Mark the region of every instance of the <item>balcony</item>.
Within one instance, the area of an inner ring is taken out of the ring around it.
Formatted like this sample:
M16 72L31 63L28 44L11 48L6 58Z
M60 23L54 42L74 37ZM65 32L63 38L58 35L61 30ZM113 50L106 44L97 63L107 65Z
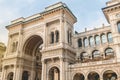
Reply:
M94 61L82 62L76 63L72 65L70 65L71 68L78 67L89 67L87 66L91 67L89 66L95 66L99 65L108 64L116 63L116 60L114 59L110 59L108 60L104 60L98 61Z

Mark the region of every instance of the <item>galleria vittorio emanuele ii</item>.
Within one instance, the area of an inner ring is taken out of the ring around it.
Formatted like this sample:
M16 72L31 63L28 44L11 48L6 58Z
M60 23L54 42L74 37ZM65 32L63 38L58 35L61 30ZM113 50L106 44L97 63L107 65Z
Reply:
M44 11L34 15L25 18L23 17L11 21L11 24L6 26L6 28L9 32L8 35L8 43L6 47L3 43L0 43L0 80L120 80L120 0L111 0L107 2L106 3L106 7L102 8L103 14L104 12L105 17L109 24L109 26L107 26L103 25L102 27L93 29L91 30L86 30L83 32L77 33L79 32L74 31L74 25L77 21L77 16L75 16L65 3L61 2L51 5L45 8Z

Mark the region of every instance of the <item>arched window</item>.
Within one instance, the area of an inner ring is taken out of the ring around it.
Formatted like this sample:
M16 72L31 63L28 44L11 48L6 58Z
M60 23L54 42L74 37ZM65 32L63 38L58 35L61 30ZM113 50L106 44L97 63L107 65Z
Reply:
M13 80L14 73L12 72L10 72L7 77L7 80Z
M16 43L14 42L13 41L12 48L12 52L15 52L16 47Z
M55 32L56 36L56 42L59 42L59 31L57 31Z
M105 56L114 55L114 52L112 48L107 48L105 51Z
M94 50L96 51L93 51L92 56L93 59L99 57L100 57L100 52L98 50Z
M80 57L81 61L86 61L84 60L89 59L89 54L85 52L84 52L80 54Z
M16 41L16 46L15 44L16 47L16 51L18 46L18 41Z
M68 43L71 43L72 45L72 34L70 30L68 31L67 32L67 39Z
M95 37L95 41L96 45L99 45L100 43L100 36L96 35Z
M85 78L83 74L81 73L76 73L73 79L74 80L85 80Z
M112 33L110 31L107 35L109 44L110 43L113 42L112 35Z
M54 32L51 32L51 43L54 43Z
M78 39L78 47L82 47L82 40L80 39Z
M48 79L49 80L60 80L60 71L57 67L53 67L49 70Z
M102 43L106 43L107 41L106 35L104 34L101 35Z
M90 46L94 46L94 38L92 36L89 38L90 44Z
M70 33L70 38L69 36L70 40L71 45L72 43L72 35L70 31L69 35Z
M100 80L100 77L98 73L93 71L88 74L88 79L86 80Z
M118 76L120 75L115 74L117 73L111 70L108 70L104 72L103 76L103 80L118 80Z
M18 41L14 42L13 41L12 48L12 52L16 52L18 45Z
M117 25L118 27L118 31L120 34L120 23L119 21Z
M85 47L89 46L89 43L87 38L84 38L84 42L83 40L84 44L84 48Z
M28 80L29 76L28 71L24 71L22 75L22 80Z
M70 37L69 32L68 30L67 33L67 40L69 44L70 40L69 42L69 35Z

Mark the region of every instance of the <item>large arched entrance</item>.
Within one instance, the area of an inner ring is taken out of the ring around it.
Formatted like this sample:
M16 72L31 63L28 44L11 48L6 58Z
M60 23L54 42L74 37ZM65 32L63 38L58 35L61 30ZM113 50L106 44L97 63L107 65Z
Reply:
M29 78L29 76L28 71L24 71L22 75L22 80L28 80Z
M88 75L88 80L100 80L99 74L95 72L90 72Z
M14 73L12 72L10 72L7 77L7 80L13 80Z
M52 67L49 71L49 80L60 80L60 70L56 67Z
M104 72L103 76L103 80L117 80L117 75L114 71L110 70L108 70Z
M26 40L23 50L24 48L24 53L28 55L35 56L37 51L39 50L41 45L43 44L43 40L40 36L36 35L32 36L31 37L27 39L27 42Z
M33 66L31 67L33 71L32 71L33 73L32 72L30 76L33 76L34 74L34 80L41 80L42 67L41 58L42 56L41 51L43 44L43 40L40 36L36 35L34 35L32 36L26 40L26 41L23 48L24 54L25 55L30 56L28 57L32 59L32 62L28 64L28 62L23 63L28 65L31 64L29 65ZM27 78L26 76L28 76L28 74L29 73L23 72L23 75L25 75L25 78L25 80L28 80L28 77ZM31 70L29 71L30 73L31 71Z
M85 80L85 78L83 74L79 73L75 74L75 75L73 79L74 80Z

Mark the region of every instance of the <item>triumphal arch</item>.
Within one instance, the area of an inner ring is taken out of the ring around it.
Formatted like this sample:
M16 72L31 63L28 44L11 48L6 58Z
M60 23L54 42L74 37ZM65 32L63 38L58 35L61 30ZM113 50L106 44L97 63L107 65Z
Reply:
M75 55L75 51L73 50L71 37L72 37L73 28L73 24L76 22L76 18L66 5L60 2L56 4L45 8L45 11L42 12L29 17L25 18L22 17L11 22L11 23L7 28L9 31L9 38L7 51L5 55L3 72L3 76L2 80L8 80L7 78L14 76L14 78L9 80L54 80L65 80L67 74L66 72L68 65L69 64L74 62ZM5 75L8 74L8 76Z
M45 8L46 9L42 12L25 18L22 17L12 21L10 25L6 26L9 32L7 49L3 59L2 68L2 76L1 80L120 80L120 0L112 0L108 2L107 3L107 7L103 8L102 9L105 16L107 20L110 25L106 26L103 24L101 28L97 28L90 30L85 29L85 31L80 33L74 30L73 24L77 22L77 19L72 12L67 6L67 5L61 2L52 5Z

